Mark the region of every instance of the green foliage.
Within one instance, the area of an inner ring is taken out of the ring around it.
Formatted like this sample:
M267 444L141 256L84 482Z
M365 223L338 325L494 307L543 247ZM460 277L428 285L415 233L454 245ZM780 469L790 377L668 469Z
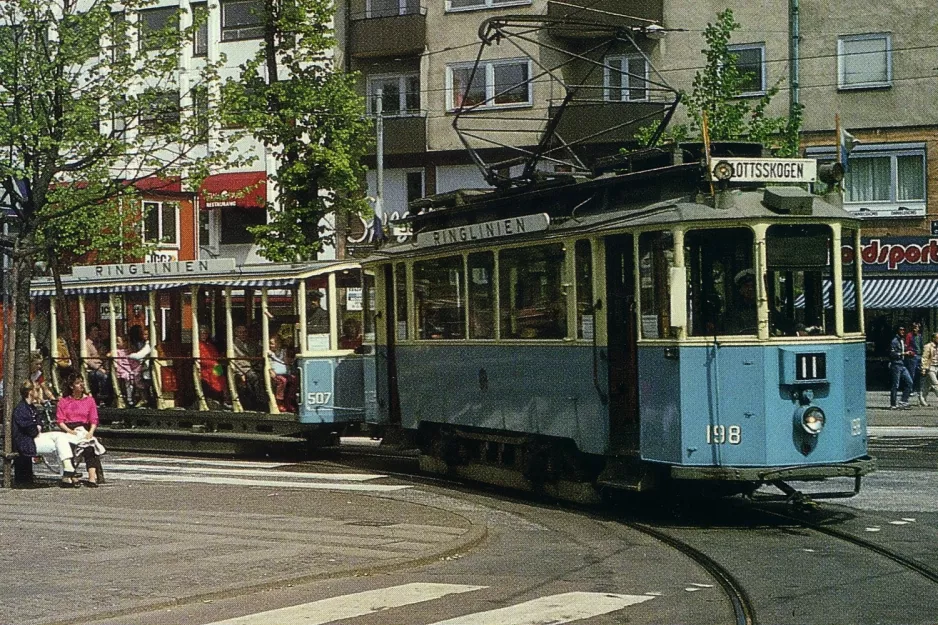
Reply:
M364 100L354 92L355 75L336 71L331 53L335 43L331 28L334 6L329 0L264 0L264 42L257 55L242 67L241 79L225 83L223 91L223 115L227 125L245 128L276 157L278 164L276 175L272 176L278 193L279 210L270 210L269 224L251 228L263 256L271 260L286 261L315 258L330 233L319 224L328 213L342 211L358 213L367 210L361 187L365 170L360 161L373 140L372 124L365 117Z
M706 60L704 67L695 74L691 92L681 92L682 102L691 121L686 125L674 125L661 137L660 142L680 141L689 138L700 140L704 114L706 114L711 141L747 140L762 143L779 156L793 156L799 153L802 112L800 106L787 117L771 117L766 115L766 111L779 91L782 80L775 84L760 99L740 98L750 77L742 72L737 63L738 57L730 51L731 34L741 26L735 21L732 9L726 9L717 15L717 23L708 23L703 35L707 45L701 52ZM655 127L642 128L637 138L646 145L652 139Z

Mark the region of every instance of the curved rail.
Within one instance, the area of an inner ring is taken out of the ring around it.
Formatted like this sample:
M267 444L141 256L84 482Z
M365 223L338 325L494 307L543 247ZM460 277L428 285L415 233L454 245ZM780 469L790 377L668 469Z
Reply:
M621 521L623 524L668 545L696 562L709 574L717 580L732 605L736 625L753 625L757 623L752 605L745 591L739 582L724 568L704 553L664 532L641 523Z

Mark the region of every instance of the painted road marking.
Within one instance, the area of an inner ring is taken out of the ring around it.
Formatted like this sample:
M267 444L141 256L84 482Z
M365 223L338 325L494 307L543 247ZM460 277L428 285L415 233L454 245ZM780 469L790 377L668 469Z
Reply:
M287 478L340 481L354 481L361 482L385 478L387 475L370 474L327 473L313 472L297 472L272 469L245 469L233 468L229 469L210 467L197 467L199 474L208 474L239 476L274 476ZM122 462L108 463L107 469L111 472L137 471L146 472L182 472L193 470L188 467L157 466L146 464L126 464Z
M392 485L347 483L309 482L282 480L269 480L188 475L179 473L169 475L123 473L119 474L119 480L148 481L186 483L196 483L222 485L253 486L307 489L372 492L389 492L412 488L410 485Z
M109 453L109 462L137 462L151 464L191 465L208 466L236 467L266 469L287 466L287 463L279 462L246 461L226 460L219 460L196 458L175 458L140 456L121 456L111 457Z
M442 598L448 595L464 593L487 588L486 586L477 586L431 583L412 583L403 585L339 596L299 605L216 622L208 625L320 625L380 612L390 609Z
M438 622L431 625L558 625L602 615L653 599L653 596L587 592L570 592L545 597L503 608L470 614Z

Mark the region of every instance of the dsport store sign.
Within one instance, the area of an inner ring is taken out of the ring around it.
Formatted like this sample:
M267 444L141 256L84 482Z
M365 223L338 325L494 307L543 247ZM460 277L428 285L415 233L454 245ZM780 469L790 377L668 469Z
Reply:
M934 272L938 271L938 237L878 237L861 239L861 255L864 272L894 272L905 273ZM856 256L853 246L844 245L842 249L843 263L852 264Z

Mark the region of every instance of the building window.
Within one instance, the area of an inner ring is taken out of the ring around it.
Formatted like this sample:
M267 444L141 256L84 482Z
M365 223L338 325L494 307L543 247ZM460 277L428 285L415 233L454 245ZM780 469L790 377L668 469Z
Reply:
M644 57L640 55L618 55L606 57L604 64L604 98L608 101L644 101L648 99L648 65Z
M110 57L113 63L126 58L129 52L129 38L126 17L126 13L122 12L112 12L109 34L109 41Z
M203 2L191 3L191 7L193 18L193 23L198 25L193 34L193 56L199 57L207 55L208 47L208 12L207 3Z
M735 64L741 79L741 96L765 95L766 89L765 43L745 44L728 46L729 53L736 57Z
M447 67L447 109L531 106L533 100L531 82L531 64L528 60L508 59L494 61L480 62L477 67L473 64L460 64Z
M531 0L446 0L446 11L472 10L477 9L496 8L502 6L531 4Z
M178 207L177 203L167 202L143 201L143 208L144 213L142 237L145 242L155 242L162 245L179 246L178 233Z
M149 90L142 95L140 102L140 110L139 131L144 134L158 134L173 131L179 127L180 121L180 96L178 90L167 90L161 91Z
M926 213L926 183L927 169L925 145L921 143L900 144L861 144L849 154L844 182L844 196L845 208L866 217L924 217ZM806 152L809 157L817 158L820 162L836 160L835 148L809 148Z
M265 225L267 221L267 215L266 210L254 208L246 209L232 208L221 209L221 221L220 244L247 244L254 243L254 237L248 229L249 227Z
M141 10L139 14L139 41L141 50L155 50L171 48L174 44L174 37L178 34L179 22L179 10L176 6Z
M222 41L234 41L261 38L264 32L263 19L263 3L259 0L229 0L221 3L222 14L221 37Z
M382 91L382 115L387 116L415 115L420 113L420 79L418 74L405 74L403 75L378 76L368 77L368 105L370 114L376 112L377 93L380 88Z
M891 36L887 34L842 35L838 40L838 88L843 89L890 87L892 81L891 58Z
M402 15L409 15L418 14L421 9L419 0L368 0L366 8L366 17L370 18L387 17Z
M422 171L412 171L406 173L406 189L408 206L413 201L424 197L425 192L424 179L424 172Z

